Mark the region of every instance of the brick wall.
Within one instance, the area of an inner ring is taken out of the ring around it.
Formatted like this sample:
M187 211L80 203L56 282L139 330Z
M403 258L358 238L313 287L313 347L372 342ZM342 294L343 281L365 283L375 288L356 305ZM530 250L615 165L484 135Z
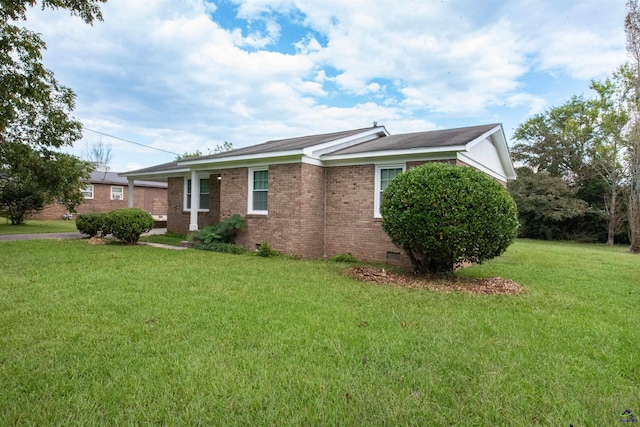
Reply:
M246 217L248 229L237 237L236 243L250 250L254 250L257 244L268 242L270 246L279 251L307 258L318 258L324 256L324 169L318 166L297 163L293 164L271 165L269 169L268 215L247 214L249 172L247 168L223 170L221 192L222 196L220 209L223 218L238 213Z
M352 253L357 259L388 262L403 265L408 265L408 259L402 250L393 244L382 228L382 220L374 217L375 165L346 166L327 168L325 172L327 185L326 198L326 228L325 233L326 243L325 256L329 257L343 253ZM391 258L388 258L388 252L391 252Z
M411 264L402 250L393 244L382 228L382 220L374 217L375 165L346 166L325 168L302 163L269 165L268 215L247 214L249 168L238 168L222 170L219 181L217 175L210 175L210 212L198 214L199 229L236 213L246 217L247 230L239 234L235 242L249 250L254 250L257 243L268 242L275 250L308 258L329 257L350 251L357 259L387 262L407 266ZM168 230L177 233L188 233L190 213L183 211L183 199L184 183L183 178L170 178L168 196L169 213ZM426 162L407 162L407 169L415 167ZM456 163L455 159L446 162Z
M167 231L172 233L181 234L189 234L190 212L184 210L184 177L168 178L168 194L167 198L168 206ZM221 182L218 178L217 173L209 176L210 187L209 202L209 212L198 212L198 228L200 229L206 225L212 225L220 222L220 190Z
M77 214L100 212L108 212L115 209L128 207L128 186L124 185L118 187L123 187L123 200L111 200L111 189L112 185L106 184L93 184L94 188L94 195L93 199L84 199L83 203L76 208ZM144 209L155 215L166 215L168 211L167 208L167 190L162 188L144 187L138 186L134 188L134 207ZM54 203L46 206L44 210L34 215L33 218L40 220L55 220L62 219L62 215L67 212L66 208L58 203ZM154 207L149 210L149 206Z

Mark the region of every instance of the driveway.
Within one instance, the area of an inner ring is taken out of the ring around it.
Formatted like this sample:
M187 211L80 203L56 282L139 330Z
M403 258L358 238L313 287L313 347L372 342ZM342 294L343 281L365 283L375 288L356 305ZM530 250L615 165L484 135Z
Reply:
M77 232L66 232L64 233L50 233L28 234L0 235L0 241L34 240L43 239L74 239L87 238L88 235ZM164 228L158 228L150 231L141 235L165 234L167 230Z

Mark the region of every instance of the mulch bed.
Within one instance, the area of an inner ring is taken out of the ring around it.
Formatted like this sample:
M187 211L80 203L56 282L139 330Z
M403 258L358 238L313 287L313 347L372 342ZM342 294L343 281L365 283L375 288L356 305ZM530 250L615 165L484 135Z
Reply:
M378 269L370 267L354 267L347 273L354 279L375 284L417 289L426 289L434 291L449 292L462 292L478 294L491 294L516 295L524 292L524 288L513 280L497 277L483 278L477 279L461 277L431 276L407 274L403 275L395 274L384 269Z

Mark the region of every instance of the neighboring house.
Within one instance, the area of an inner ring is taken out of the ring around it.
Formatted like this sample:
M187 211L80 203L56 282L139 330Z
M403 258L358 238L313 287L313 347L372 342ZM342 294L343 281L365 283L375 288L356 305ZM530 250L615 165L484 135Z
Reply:
M266 241L276 250L306 258L328 257L348 252L362 260L385 261L407 264L406 254L393 244L381 227L382 219L379 211L382 193L387 184L399 173L426 162L439 161L475 167L506 185L507 180L515 179L515 173L501 124L493 124L466 128L392 135L382 126L272 141L217 154L192 158L119 174L131 180L140 179L168 182L168 232L187 233L237 213L246 217L247 228L235 241L249 250Z
M84 202L75 208L78 214L100 212L108 212L115 209L128 207L129 189L127 179L121 177L115 172L96 171L91 173L82 190L84 197ZM132 207L141 208L151 213L157 221L166 221L167 209L167 184L162 182L142 181L135 180L134 186ZM35 219L62 219L68 212L64 206L57 202L48 206L42 211L32 216Z

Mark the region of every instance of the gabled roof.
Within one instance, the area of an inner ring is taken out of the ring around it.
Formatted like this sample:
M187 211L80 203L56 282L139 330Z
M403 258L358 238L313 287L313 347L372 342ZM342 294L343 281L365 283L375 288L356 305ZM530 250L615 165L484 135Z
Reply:
M332 155L365 153L372 152L407 150L419 148L446 147L463 146L499 126L499 124L486 125L453 129L440 130L394 135L366 142L350 147L332 152Z
M394 135L390 135L384 126L377 126L330 133L275 140L216 154L184 159L130 172L122 173L121 176L163 180L172 176L183 176L193 171L213 171L233 167L245 167L257 164L271 164L300 161L320 165L334 165L346 162L368 161L378 158L388 159L393 158L401 159L432 160L436 154L443 158L474 160L465 155L478 143L492 144L495 148L504 172L493 176L505 179L515 179L515 173L501 124L490 124L478 126Z
M120 185L125 186L129 184L127 178L119 176L118 172L93 171L90 175L89 179L85 181L93 184L116 185ZM162 188L167 188L167 183L158 182L135 180L134 183L135 186L151 187Z
M224 158L245 155L263 154L268 153L294 151L316 146L350 137L379 128L382 133L385 127L379 126L372 128L364 128L344 131L331 133L297 137L285 139L268 141L260 144L211 155L198 157L197 160L203 160ZM195 159L184 159L186 160L196 160Z

